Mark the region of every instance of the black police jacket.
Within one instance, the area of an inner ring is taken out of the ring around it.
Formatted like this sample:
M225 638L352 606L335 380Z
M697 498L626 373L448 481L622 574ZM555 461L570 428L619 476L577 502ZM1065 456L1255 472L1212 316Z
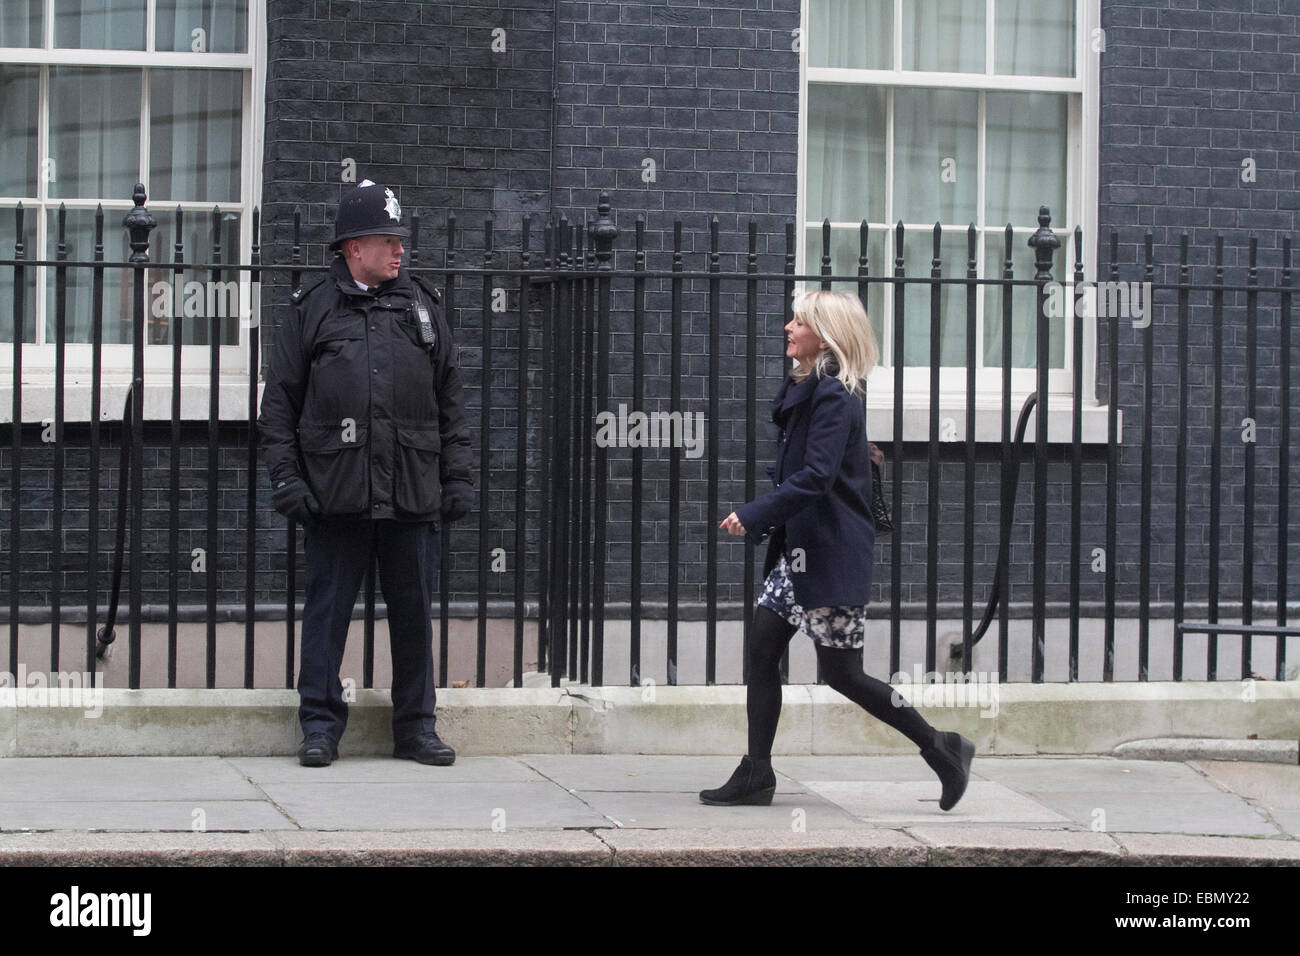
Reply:
M462 389L453 358L453 342L435 290L421 283L418 298L430 315L435 341L430 347L420 332L415 285L404 269L372 292L358 288L342 258L336 258L326 279L292 297L296 306L290 318L277 330L259 417L260 441L273 484L300 474L320 504L322 517L381 518L415 521L438 519L444 494L471 500L472 449L465 423Z

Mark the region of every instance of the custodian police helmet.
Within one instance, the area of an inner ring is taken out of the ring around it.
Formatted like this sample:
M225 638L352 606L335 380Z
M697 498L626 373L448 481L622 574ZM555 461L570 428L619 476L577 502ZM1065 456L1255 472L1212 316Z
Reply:
M329 248L337 252L344 240L369 235L394 235L404 239L409 238L409 230L401 224L401 208L395 195L391 189L378 185L367 179L343 196L339 204L335 225L335 236Z

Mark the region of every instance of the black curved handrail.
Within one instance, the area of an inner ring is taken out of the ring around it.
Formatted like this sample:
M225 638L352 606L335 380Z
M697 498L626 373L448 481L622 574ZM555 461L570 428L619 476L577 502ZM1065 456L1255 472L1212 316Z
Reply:
M1010 525L1012 520L1021 462L1018 450L1023 443L1029 414L1037 404L1037 392L1027 395L1021 409L1012 442L1013 460L1010 468L1004 462L1001 492L1001 506L1000 545L989 600L982 621L972 634L972 647L983 637L991 624L999 603L1003 598L1000 589L1000 582L1009 557L1006 552L1010 541Z
M131 449L130 431L134 423L135 407L135 384L131 383L125 400L122 419L123 429L122 433L117 506L117 523L112 578L111 594L107 608L106 622L96 633L96 658L104 661L110 647L116 639L114 630L118 609L124 558Z

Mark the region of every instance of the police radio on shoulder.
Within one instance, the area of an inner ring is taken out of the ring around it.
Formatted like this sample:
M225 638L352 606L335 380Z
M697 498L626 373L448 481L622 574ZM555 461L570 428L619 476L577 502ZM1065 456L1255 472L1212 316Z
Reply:
M430 314L423 302L417 301L415 305L415 310L418 321L422 344L429 348L435 344L436 338Z

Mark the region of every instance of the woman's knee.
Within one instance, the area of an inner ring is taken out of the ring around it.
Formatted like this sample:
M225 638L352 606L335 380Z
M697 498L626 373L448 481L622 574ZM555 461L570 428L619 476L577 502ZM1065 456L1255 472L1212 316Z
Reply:
M833 690L840 691L851 686L854 680L854 669L860 670L857 664L855 652L851 649L832 648L817 644L816 651L822 677Z
M772 668L779 665L796 628L767 607L759 606L756 611L751 632L748 653L750 667Z
M787 644L769 639L760 639L756 637L751 640L748 652L748 660L750 669L772 670L778 668L783 657Z

